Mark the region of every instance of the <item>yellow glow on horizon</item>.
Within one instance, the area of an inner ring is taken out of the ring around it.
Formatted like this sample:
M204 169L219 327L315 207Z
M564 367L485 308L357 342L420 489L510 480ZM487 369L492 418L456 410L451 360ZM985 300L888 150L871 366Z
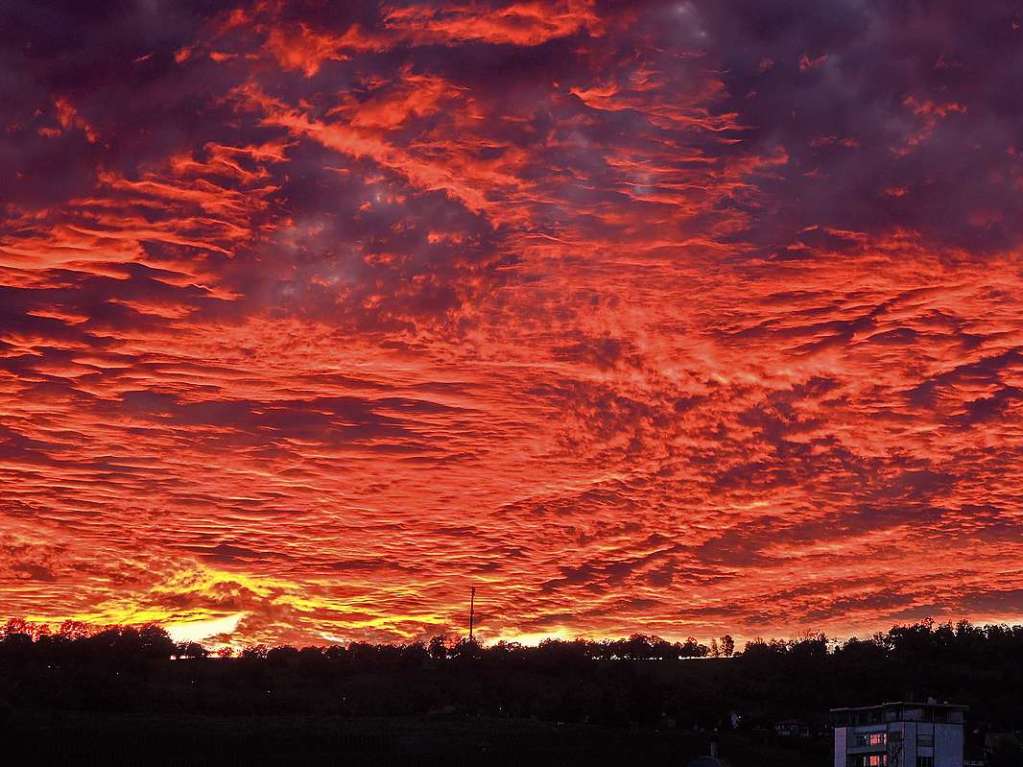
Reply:
M517 643L527 646L536 646L546 639L570 641L577 637L578 632L572 632L565 628L559 627L549 632L509 632L486 640L486 644L491 645L502 641L512 643Z
M172 639L176 642L198 642L216 635L233 633L241 620L247 613L243 611L211 619L174 622L166 624L165 628Z

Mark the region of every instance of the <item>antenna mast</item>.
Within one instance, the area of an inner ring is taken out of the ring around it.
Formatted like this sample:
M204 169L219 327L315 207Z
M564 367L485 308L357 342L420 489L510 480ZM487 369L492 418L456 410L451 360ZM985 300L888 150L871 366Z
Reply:
M474 603L476 590L476 586L472 586L470 594L469 628L469 642L473 642L474 622Z

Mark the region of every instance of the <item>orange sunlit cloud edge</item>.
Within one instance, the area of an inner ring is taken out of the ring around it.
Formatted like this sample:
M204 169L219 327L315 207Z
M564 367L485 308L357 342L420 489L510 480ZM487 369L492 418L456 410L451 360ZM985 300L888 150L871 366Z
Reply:
M1001 6L905 11L838 1L796 11L786 3L595 3L244 4L210 14L204 3L14 12L1 53L7 110L0 141L5 193L0 221L0 594L3 612L40 621L163 622L193 638L210 626L232 642L404 641L464 628L468 585L480 588L483 637L798 634L809 628L851 635L926 616L994 622L1023 616L1023 508L1016 470L1023 450L1020 256L1021 104L1011 94L1022 56L1019 20Z

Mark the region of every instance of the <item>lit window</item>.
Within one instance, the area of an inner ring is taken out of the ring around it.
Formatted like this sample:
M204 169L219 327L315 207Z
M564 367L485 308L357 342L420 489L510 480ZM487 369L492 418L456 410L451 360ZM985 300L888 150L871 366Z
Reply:
M860 733L856 735L855 747L883 747L886 742L886 734L882 732L880 733Z
M888 767L888 758L887 754L858 754L848 756L848 767Z

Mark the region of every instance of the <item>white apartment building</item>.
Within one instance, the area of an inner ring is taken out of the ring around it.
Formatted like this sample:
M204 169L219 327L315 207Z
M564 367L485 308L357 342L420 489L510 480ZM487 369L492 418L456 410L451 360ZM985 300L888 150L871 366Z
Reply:
M833 709L831 713L835 736L834 767L963 767L964 753L964 730L966 706L931 703L894 702L866 707Z

